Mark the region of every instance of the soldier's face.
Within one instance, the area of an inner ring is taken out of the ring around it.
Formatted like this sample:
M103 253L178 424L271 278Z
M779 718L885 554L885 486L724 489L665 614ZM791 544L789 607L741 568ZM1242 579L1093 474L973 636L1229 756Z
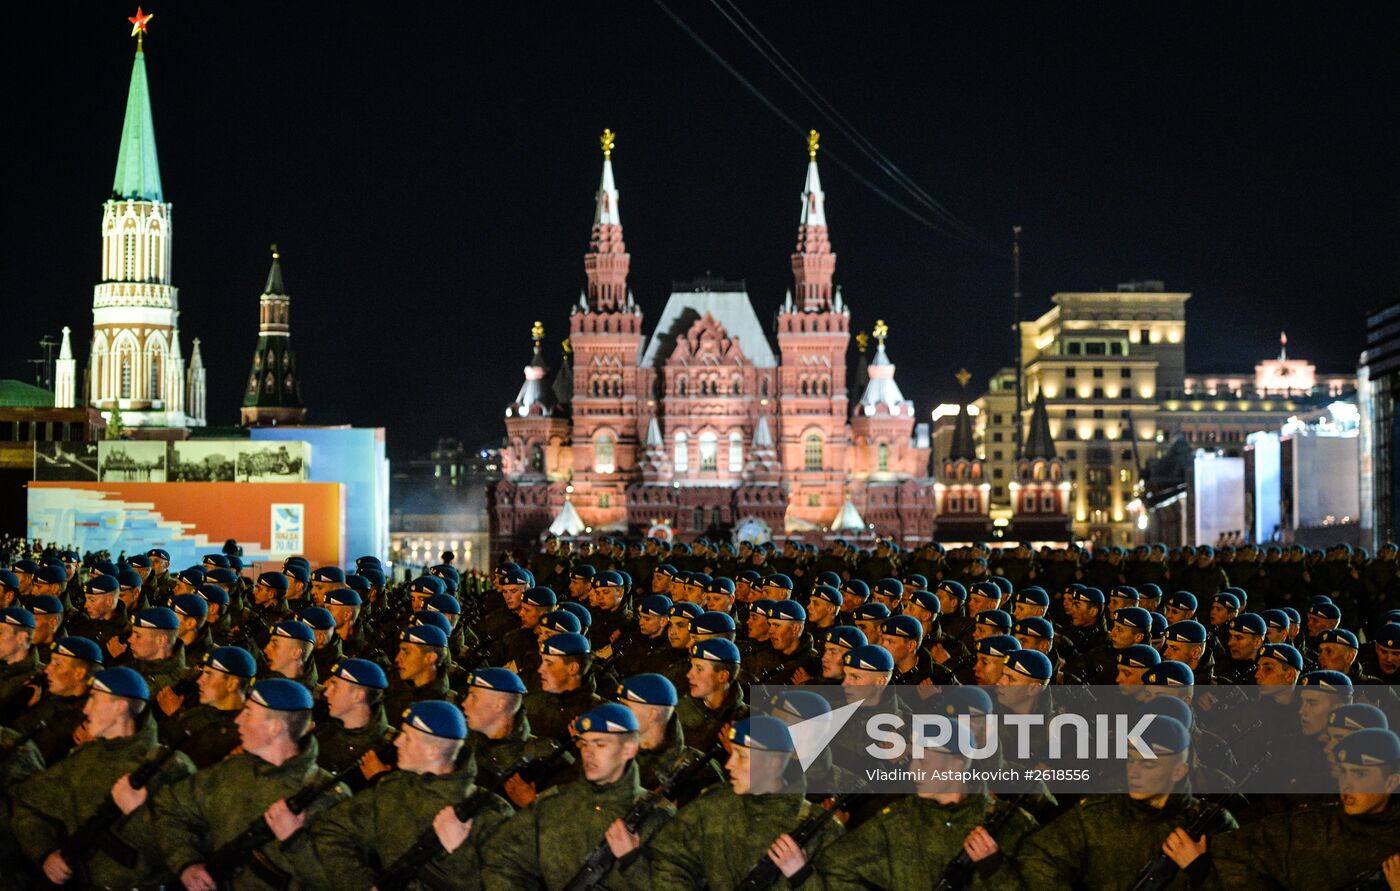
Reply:
M1288 626L1282 627L1271 625L1266 628L1265 641L1269 643L1284 643L1288 641L1290 636Z
M431 675L435 670L437 662L437 654L427 647L408 643L401 643L396 656L396 667L402 680L409 681L415 681L420 678Z
M880 645L890 652L897 665L908 659L918 649L918 641L898 635L882 634L880 640Z
M89 693L83 707L83 712L85 719L85 728L89 736L94 739L104 739L114 734L120 724L130 714L128 700L99 690L94 690Z
M728 672L710 660L692 657L686 677L691 696L704 699L724 690L728 682Z
M151 556L152 566L150 571L159 576L168 571L170 564L169 560L156 556Z
M623 733L584 733L578 737L576 744L579 751L585 777L591 782L598 784L610 784L620 779L629 761L636 757L639 747L635 734Z
M1348 673L1357 656L1357 651L1342 643L1326 643L1321 645L1318 656L1319 669L1339 671L1344 674Z
M1296 680L1297 671L1276 658L1262 658L1257 661L1254 674L1256 684L1262 686L1270 686L1291 687Z
M1306 619L1307 627L1307 636L1311 638L1315 637L1325 630L1337 627L1339 623L1340 619L1330 619L1313 613L1309 613Z
M983 611L997 608L999 603L999 598L988 597L981 594L973 594L969 599L969 613L974 616Z
M424 773L439 766L447 754L453 750L452 741L423 732L413 727L404 725L394 741L394 746L397 752L397 768L413 773Z
M1310 689L1299 690L1298 703L1299 725L1301 733L1306 736L1316 737L1325 732L1328 718L1333 708L1342 703L1342 698L1333 694Z
M31 632L10 624L0 624L0 661L6 662L17 661L26 653L30 644Z
M1228 644L1229 653L1234 660L1252 660L1257 653L1262 642L1258 635L1237 631L1231 631L1229 635Z
M671 577L663 573L658 572L653 574L651 581L651 592L654 594L667 594L671 587Z
M1048 608L1040 605L1024 601L1016 603L1013 608L1013 618L1018 621L1025 618L1043 616L1046 612Z
M190 582L178 576L172 588L172 596L176 596L191 593L195 593L196 589Z
M541 687L544 692L555 693L565 692L575 687L577 679L579 667L577 663L571 663L562 657L551 655L543 655L538 671L541 681Z
M974 668L974 676L977 684L984 686L995 685L1003 674L1005 660L1003 656L979 653L976 657Z
M1130 797L1135 800L1145 800L1169 793L1190 773L1185 754L1162 754L1154 759L1146 759L1135 749L1130 749L1127 764L1127 782Z
M93 620L102 620L110 617L114 609L117 598L117 592L110 593L89 593L86 598L84 609L87 615Z
M1382 646L1378 643L1375 648L1379 669L1385 676L1390 676L1400 672L1400 648Z
M822 673L823 678L840 680L843 676L841 664L842 658L849 650L845 647L833 642L826 642L823 646L821 659Z
M1169 624L1174 624L1178 622L1191 619L1196 611L1169 604L1165 608L1164 612Z
M806 623L798 621L781 620L775 621L769 620L769 642L775 649L785 650L793 646L800 638Z
M523 628L528 629L538 628L540 619L549 611L549 607L535 606L536 605L522 603L518 613Z
M462 709L470 728L478 729L491 726L509 711L513 711L518 698L515 694L502 693L471 685L462 703Z
M275 603L279 596L280 592L268 585L262 582L258 582L253 589L253 595L255 603L259 606L269 606Z
M890 674L885 672L855 668L843 665L843 677L842 686L849 687L876 687L885 686L890 681Z
M1146 670L1146 668L1123 665L1117 666L1116 685L1125 687L1142 685L1142 677Z
M522 601L525 585L502 585L500 591L504 602L507 608L512 611L518 610Z
M855 622L856 627L863 632L868 640L877 640L882 636L883 619L862 619ZM974 636L977 631L974 628Z
M143 582L151 575L152 569L151 567L144 567L131 564L131 567L142 580Z
M1202 645L1173 640L1167 640L1163 648L1163 653L1166 660L1182 662L1194 669L1196 662L1201 654L1203 649Z
M140 627L133 629L129 642L132 654L138 660L154 660L168 657L172 648L173 636L171 632L159 629Z
M75 696L82 692L89 676L89 662L57 653L54 653L44 672L48 681L50 693L61 696Z
M339 605L333 604L327 607L331 614L336 624L336 628L342 628L353 625L359 610L358 607Z
M1400 773L1395 773L1395 765L1366 767L1344 763L1340 768L1339 790L1341 803L1345 813L1350 816L1377 814L1384 812L1389 805L1391 796L1400 786Z
M269 709L252 701L248 701L235 719L235 724L239 731L241 743L245 751L255 754L264 751L287 735L287 726L274 710Z
M747 628L749 637L756 641L764 641L769 639L770 633L770 628L768 617L755 609L750 611L747 618Z
M667 617L658 616L645 613L641 613L638 617L638 623L640 632L645 636L649 638L655 638L664 631L668 624Z
M1145 638L1141 630L1132 627L1122 622L1115 622L1109 630L1110 641L1115 649L1123 649L1136 643L1142 642Z
M1234 617L1234 611L1224 604L1217 602L1212 604L1210 611L1210 621L1213 626L1218 626L1228 622Z
M673 616L668 619L667 637L670 647L674 649L688 649L691 643L690 622L689 618L684 616Z
M706 610L709 611L728 613L732 607L733 599L731 596L725 593L716 591L707 593L704 598L704 605Z
M207 666L202 669L197 682L198 696L199 702L206 705L215 703L221 699L227 691L229 682L234 677Z

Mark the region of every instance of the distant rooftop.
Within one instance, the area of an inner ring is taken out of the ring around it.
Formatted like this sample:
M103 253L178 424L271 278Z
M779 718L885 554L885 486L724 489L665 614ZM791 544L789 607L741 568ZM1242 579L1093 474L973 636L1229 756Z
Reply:
M44 388L13 379L0 380L0 407L54 407L54 393Z

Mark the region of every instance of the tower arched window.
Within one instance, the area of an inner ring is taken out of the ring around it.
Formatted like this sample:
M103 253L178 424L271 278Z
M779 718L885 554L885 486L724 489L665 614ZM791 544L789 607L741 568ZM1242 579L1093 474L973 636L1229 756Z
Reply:
M808 471L814 471L823 469L823 440L819 433L813 432L805 436L803 441L804 449L804 469Z
M136 270L137 236L134 227L129 225L123 233L122 249L123 265L123 280L134 281Z
M129 349L123 349L120 358L120 378L119 397L125 399L132 399L133 371L133 362L132 355Z
M717 437L715 433L707 431L699 435L699 459L701 472L715 472L717 468Z
M731 395L737 396L742 394L742 382L739 376L735 375L731 380Z
M768 380L765 376L760 382L760 396L766 399L769 395L769 385Z
M879 471L884 472L889 471L889 449L888 445L884 443L880 443L877 448L877 466Z
M673 462L674 470L678 473L688 472L688 435L683 431L678 431L675 436L674 458Z
M800 394L804 396L808 395L809 389L808 382L805 378L800 381Z
M742 436L738 431L734 431L729 434L728 441L728 468L730 473L740 473L743 469L743 449Z
M676 389L679 396L687 396L687 380L684 376L677 379Z
M615 469L615 440L610 433L604 432L597 435L594 441L594 470L598 473L613 473Z
M150 354L149 361L149 398L153 400L161 399L161 389L162 359L161 354L157 351Z

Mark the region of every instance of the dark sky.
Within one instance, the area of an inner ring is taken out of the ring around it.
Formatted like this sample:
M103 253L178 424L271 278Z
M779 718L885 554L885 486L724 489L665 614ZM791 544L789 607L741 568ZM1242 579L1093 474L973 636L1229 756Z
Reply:
M392 456L423 451L442 435L486 445L501 436L503 408L519 386L533 319L546 322L551 363L579 290L600 160L595 136L605 125L619 132L615 161L634 289L651 328L673 281L707 271L744 280L765 322L788 286L805 158L802 137L749 94L652 3L155 4L147 56L165 195L175 205L174 282L180 289L183 338L203 337L212 423L233 423L249 366L269 242L280 242L311 422L387 425ZM1354 367L1368 309L1396 299L1397 135L1394 95L1395 14L1380 4L1273 5L991 4L746 3L747 14L862 133L993 249L972 248L910 220L828 159L822 169L838 272L856 329L887 319L900 384L921 411L956 392L952 373L965 364L982 382L1008 355L1010 226L1023 225L1025 316L1045 311L1051 294L1152 277L1189 292L1188 368L1245 367L1275 352L1279 328L1288 329L1291 352L1330 370ZM71 324L81 357L87 354L101 206L110 189L131 63L126 4L31 4L9 12L6 66L9 165L4 262L10 324L0 376L28 377L38 338ZM882 188L912 203L754 52L708 2L667 3L798 123L824 131L824 146Z

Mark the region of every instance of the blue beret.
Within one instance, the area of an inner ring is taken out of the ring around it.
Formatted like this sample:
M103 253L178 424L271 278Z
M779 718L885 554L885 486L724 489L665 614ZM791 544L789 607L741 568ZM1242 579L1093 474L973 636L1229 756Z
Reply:
M448 616L457 616L461 614L461 604L454 595L447 593L429 595L423 603L423 609ZM553 603L545 604L552 607Z
M1015 589L1010 580L1001 575L991 575L987 580L998 586L1003 594L1010 594Z
M1162 597L1163 593L1161 589L1158 585L1151 583L1141 585L1137 586L1141 599L1158 599Z
M52 644L53 653L102 665L104 662L103 651L95 642L86 637L76 636L69 636L57 640Z
M466 739L468 729L466 721L460 708L452 703L442 700L422 700L412 703L404 712L402 718L402 728L411 728L436 737L458 740Z
M807 613L800 603L792 600L779 600L773 604L768 613L769 619L773 621L782 621L805 622Z
M1189 731L1194 723L1191 706L1181 699L1174 696L1156 696L1143 705L1143 714L1153 714L1170 718L1177 721Z
M1291 623L1290 617L1282 609L1266 609L1259 613L1260 617L1264 619L1267 628L1287 629Z
M762 580L762 587L777 590L783 590L792 591L794 586L792 579L784 573L776 573L766 577Z
M730 663L739 663L741 658L738 648L732 641L721 637L717 637L695 642L690 648L689 657L693 659Z
M852 611L852 618L858 620L874 620L883 621L891 616L888 606L882 603L873 602L860 605Z
M838 573L831 571L823 571L816 576L815 585L826 585L839 589L842 581Z
M130 699L147 700L151 697L148 684L140 674L131 668L123 667L113 667L99 672L92 678L91 685L92 689Z
M32 560L24 559L15 562L12 566L13 571L20 573L33 574L38 572L40 568L39 564Z
M986 636L976 642L974 647L976 654L1003 657L1011 652L1021 649L1021 643L1011 635L999 634Z
M1204 644L1208 637L1208 632L1201 623L1188 619L1170 625L1166 630L1165 635L1167 641L1195 644Z
M456 590L460 583L461 578L460 574L456 568L449 564L439 564L430 568L428 572L435 577L439 578L444 581L451 590Z
M970 685L957 685L943 688L941 696L947 714L989 714L993 707L990 694L982 687ZM1023 650L1015 652L1033 652Z
M1161 657L1157 650L1146 644L1136 644L1124 648L1117 651L1117 665L1134 668L1146 668L1156 665L1161 661Z
M893 672L894 664L891 654L883 647L871 643L851 649L842 656L842 665L846 667L877 672Z
M878 580L875 584L874 590L882 595L894 597L898 598L903 596L904 590L904 585L899 579L889 577Z
M693 634L723 634L735 631L736 627L733 618L726 613L714 611L708 611L690 619L690 629Z
M941 604L935 593L922 589L912 592L910 599L911 604L918 606L932 614L937 615L941 613Z
M869 587L863 580L857 579L851 579L844 582L840 587L843 596L852 596L861 598L863 600L869 597Z
M1322 603L1318 603L1309 607L1308 614L1331 620L1339 619L1341 616L1341 609L1334 603L1329 601Z
M354 591L361 595L367 595L373 586L369 578L361 574L352 574L347 576L345 582L346 588Z
M306 583L310 581L310 570L305 566L295 563L286 564L281 575L295 580L300 583Z
M236 572L234 573L240 572L244 567L241 557L235 554L227 555L228 567Z
M443 629L435 625L423 624L418 624L406 628L400 635L400 642L405 643L440 648L448 647L448 635Z
M1151 626L1151 619L1148 611L1140 607L1125 607L1117 610L1113 613L1113 621L1117 624L1122 624L1128 627L1150 632Z
M751 602L750 607L750 614L758 614L767 617L775 601L761 598Z
M174 612L178 615L185 615L202 621L208 617L209 602L199 593L178 595L171 600Z
M1114 586L1110 589L1109 596L1124 599L1130 600L1136 603L1141 600L1141 595L1137 588L1127 585Z
M141 577L135 570L128 567L120 570L116 573L116 578L120 588L139 588L143 586L143 581Z
M167 550L160 548L152 548L147 551L145 555L148 558L162 559L168 562L170 560L170 556Z
M592 579L597 571L591 564L583 563L574 567L570 574L572 578L587 579ZM508 584L529 584L522 574L524 570L518 571L510 570L505 573L506 578L503 583Z
M272 637L283 637L310 643L314 643L314 632L310 625L300 620L284 620L273 624L270 632Z
M596 588L603 587L624 587L624 582L621 576L618 572L610 570L605 570L594 575L591 582L592 587Z
M810 690L794 689L783 689L773 696L773 708L801 720L805 720L828 714L831 710L830 705L824 697Z
M204 657L203 664L220 672L242 678L254 678L257 673L256 663L250 653L240 647L232 646L222 646L209 651Z
M758 750L784 752L794 752L795 748L788 727L780 720L770 715L754 715L732 724L729 731L729 740L735 745Z
M1305 673L1299 678L1298 686L1320 689L1326 692L1349 696L1351 695L1353 688L1351 680L1343 673L1329 670L1316 670Z
M567 611L575 615L583 628L587 628L591 627L592 621L592 615L590 610L582 604L572 601L567 601L559 605L559 608ZM700 612L700 607L695 605L696 610Z
M1267 630L1267 624L1261 615L1247 611L1235 617L1230 623L1229 627L1231 631L1254 635L1264 635Z
M639 724L634 712L619 703L605 703L594 708L580 716L573 723L574 730L578 733L630 733L639 731Z
M621 682L618 689L618 699L659 706L675 706L677 702L677 692L673 683L663 675L654 673L644 673L629 677Z
M1214 595L1213 602L1222 605L1231 610L1238 610L1241 606L1239 599L1235 594L1227 591L1223 591Z
M1167 660L1152 666L1144 672L1141 679L1143 684L1149 686L1194 686L1194 671L1183 662Z
M657 594L649 596L642 600L639 606L639 614L656 617L667 617L670 613L673 603L671 599L665 595Z
M217 585L207 584L200 586L197 590L197 594L205 600L208 604L224 606L227 606L229 602L229 596L226 590Z
M65 611L62 601L52 595L39 595L25 599L25 607L34 615L61 615Z
M680 617L691 619L697 618L704 612L703 608L691 601L682 601L671 606L668 615L673 618Z
M0 570L0 587L15 590L19 589L20 583L18 577L14 572L7 570Z
M349 587L332 590L326 594L326 604L347 607L358 607L363 605L363 599L360 592Z
M988 580L975 583L970 587L969 594L1000 601L1002 594L1002 589L996 584Z
M129 566L141 568L152 568L152 562L149 556L142 554L138 554L130 557L126 561Z
M367 580L373 588L382 588L387 580L384 572L374 567L364 567L359 571L359 576ZM351 577L347 577L347 584L352 584Z
M1355 766L1393 768L1400 762L1400 738L1390 729L1371 728L1356 731L1347 736L1335 749L1335 755L1339 763Z
M664 577L673 578L677 575L677 569L672 565L668 563L664 563L657 566L654 572Z
M249 701L269 709L281 711L310 711L314 705L310 691L300 683L286 678L275 677L261 679L254 682L249 693Z
M85 594L91 595L96 594L101 595L117 593L120 586L118 578L114 575L102 575L91 578L84 587Z
M179 619L175 612L170 609L162 607L154 607L138 611L133 621L133 628L150 628L162 630L177 630L179 626Z
M1391 622L1384 625L1378 630L1374 641L1377 646L1389 649L1400 648L1400 623Z
M927 579L924 575L915 573L910 573L905 575L902 581L906 588L926 589L928 585Z
M1151 622L1150 636L1155 639L1164 635L1168 625L1168 621L1164 615L1154 611L1149 613L1149 617Z
M570 612L560 609L556 609L542 616L539 621L539 626L547 630L557 633L579 633L582 627L575 615Z
M1040 616L1033 616L1017 621L1013 629L1016 634L1021 634L1046 640L1053 640L1055 636L1054 626L1050 621Z
M869 641L863 631L853 626L843 625L832 627L826 630L823 639L823 643L830 643L850 649L866 645Z
M974 618L975 624L987 626L1010 632L1014 624L1011 614L1003 610L997 609L990 609L977 612Z
M309 560L303 556L293 556L285 559L283 565L284 570L290 566L298 566L304 568L309 574L311 567Z
M1334 602L1330 596L1326 594L1318 594L1310 596L1309 600L1310 606Z
M446 589L442 580L432 576L425 575L416 577L410 584L410 591L416 593L422 593L430 595L444 593Z
M487 667L474 670L467 677L466 682L467 686L476 687L497 692L518 694L522 695L527 692L524 683L514 671L498 667Z
M1291 645L1280 643L1269 643L1260 648L1258 658L1272 658L1285 664L1299 671L1303 670L1303 658L1297 649Z
M563 633L548 637L541 643L541 651L543 655L561 656L577 656L591 653L591 647L587 638L579 633Z
M1053 677L1054 671L1051 661L1045 654L1037 650L1025 649L1018 649L1006 655L1006 668L1036 680L1047 681Z
M1165 605L1182 610L1193 611L1198 608L1198 602L1196 597L1192 592L1186 591L1176 591L1167 598Z
M1318 636L1318 644L1332 643L1344 645L1352 649L1359 649L1358 639L1352 631L1342 628L1333 628L1322 631Z
M881 629L883 634L915 641L921 641L923 636L923 627L921 622L912 616L904 614L893 616L884 622Z
M116 569L112 561L108 560L95 560L92 566L92 572L96 574L94 577L101 575L111 576L115 575Z
M732 596L736 593L736 587L734 581L728 577L720 576L714 578L706 587L706 593L719 593Z
M221 584L229 585L237 583L239 577L232 569L224 568L216 568L205 574L205 581Z
M559 603L556 593L548 587L534 587L525 591L522 596L522 603L536 607L553 608Z
M811 600L821 600L829 603L835 606L840 607L843 602L843 597L838 588L830 585L818 585L813 588L811 596Z
M1070 600L1102 606L1106 602L1102 591L1096 588L1082 586L1071 591Z
M1173 717L1157 714L1140 733L1141 740L1156 754L1176 754L1187 750L1190 746L1190 733L1182 723Z
M1048 607L1050 603L1049 594L1042 587L1032 586L1023 589L1015 594L1012 602L1018 604L1022 603L1040 607Z
M189 585L196 588L205 583L207 573L201 567L195 566L191 566L181 571L176 577L180 581L184 582Z
M208 564L212 567L219 567L228 568L230 563L226 555L220 553L218 554L211 554L207 555L202 558L202 563Z
M1389 728L1388 720L1385 714L1377 707L1368 703L1351 703L1338 706L1329 713L1327 726L1353 731L1372 728Z
M761 576L756 570L745 570L737 573L736 580L743 581L753 584L761 581Z
M311 627L314 631L328 631L335 628L335 620L329 611L322 607L311 606L303 609L297 614L297 618Z
M66 583L68 577L65 569L60 565L56 566L51 564L41 567L35 575L37 580L44 583L55 584L61 584Z
M275 572L264 572L259 575L257 583L271 588L280 592L287 592L289 585L288 578L283 573Z

